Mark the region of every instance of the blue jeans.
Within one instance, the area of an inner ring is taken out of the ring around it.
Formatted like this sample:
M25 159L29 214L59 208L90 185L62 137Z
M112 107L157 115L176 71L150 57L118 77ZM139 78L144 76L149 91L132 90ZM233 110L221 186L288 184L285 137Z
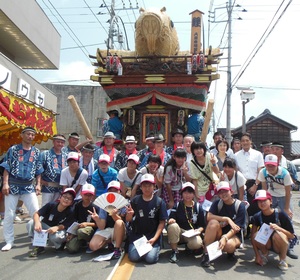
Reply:
M144 261L149 264L153 264L157 262L159 258L160 247L159 244L155 244L150 252L149 252L141 257L139 255L133 243L130 243L129 245L128 254L129 260L133 262L138 262L142 260L146 260Z
M284 211L286 197L285 196L283 197L278 197L272 196L272 207L274 208L278 208L281 210L279 211ZM292 206L290 202L290 209L292 210L291 206L292 208Z

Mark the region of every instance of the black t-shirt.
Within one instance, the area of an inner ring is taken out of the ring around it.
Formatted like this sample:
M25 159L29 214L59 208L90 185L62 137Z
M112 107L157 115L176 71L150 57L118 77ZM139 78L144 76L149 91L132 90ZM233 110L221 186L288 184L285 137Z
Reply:
M65 229L67 229L74 221L74 213L71 206L68 207L61 212L59 212L57 208L59 203L57 202L50 202L45 205L40 209L38 211L39 216L43 216L43 218L42 222L50 226L51 227L53 226L64 225Z
M175 219L180 228L185 229L183 230L197 229L201 227L205 228L205 221L203 209L199 203L194 203L194 207L187 207L185 206L183 201L180 201L179 203L175 205L170 214L169 219L173 218L174 219Z
M93 208L95 208L96 212L99 213L100 208L93 203L91 202L89 206L85 207L83 206L82 201L83 200L79 200L74 206L74 215L75 219L78 223L89 222L96 222L91 218L91 214L89 214L88 210L92 212L94 211Z
M216 215L224 217L228 217L237 225L241 228L244 228L245 224L245 222L246 212L244 203L241 202L236 213L236 209L235 203L237 203L237 199L235 199L234 203L230 205L228 205L223 202L223 205L219 212L218 207L219 200L214 201L211 206L209 212L213 214L214 215ZM224 234L231 230L231 225L227 225L222 228L222 233Z
M262 226L261 225L261 222L269 225L271 223L277 224L279 223L276 223L275 209L272 214L268 216L265 216L261 211L257 213L253 216L253 224L258 227ZM291 222L289 218L285 212L279 212L278 215L278 219L280 224L279 226L288 231L292 233L294 233L294 230ZM259 217L261 214L261 221Z
M145 235L148 240L154 237L158 227L160 221L165 221L168 217L166 206L165 202L160 198L154 195L151 201L145 201L141 195L138 195L133 198L131 202L131 206L134 211L134 216L132 222L132 231L129 237L131 242L136 240ZM159 238L156 242L159 242Z

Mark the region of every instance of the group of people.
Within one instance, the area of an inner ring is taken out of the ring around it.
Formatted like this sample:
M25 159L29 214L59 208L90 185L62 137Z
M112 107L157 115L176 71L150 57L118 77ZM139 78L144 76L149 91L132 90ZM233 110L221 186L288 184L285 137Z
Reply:
M116 137L112 131L106 131L100 147L93 145L89 139L79 144L80 137L76 132L69 134L67 147L65 135L59 134L53 135L53 148L42 152L32 145L36 132L33 127L27 127L21 132L22 143L13 146L9 149L1 166L4 168L2 191L5 197L5 213L3 230L6 243L1 251L9 251L14 245L14 234L13 221L18 201L22 200L33 219L27 225L29 237L34 238L34 231L47 231L50 241L58 251L66 248L71 253L77 253L84 246L87 253L98 250L106 246L113 251L113 258L120 258L124 241L129 258L133 262L143 260L150 264L158 261L161 244L162 232L166 227L169 243L172 249L169 261L175 264L179 259L178 244L185 243L186 249L193 253L203 253L202 266L207 267L211 265L206 247L218 240L219 249L227 253L228 259L236 259L235 250L240 247L247 232L247 224L252 222L252 230L248 229L255 254L255 262L260 265L266 265L269 249L279 254L279 268L285 271L288 267L285 257L299 258L293 252L296 238L292 224L291 193L291 186L296 179L293 166L283 155L283 145L277 142L263 144L263 152L253 149L251 135L245 132L240 139L234 139L232 150L222 134L218 132L214 134L214 147L208 148L206 144L195 140L194 136L185 134L180 128L172 133L173 145L165 147L165 136L149 134L144 140L147 148L138 151L135 136L126 136L123 150L117 150L114 144ZM115 209L109 213L95 205L94 200L107 192L117 193L128 200L128 205L120 209ZM274 231L266 245L256 242L255 235L264 222ZM135 241L144 236L152 246L150 251L140 257ZM45 248L37 246L30 253L31 258L45 252ZM42 206L40 209L36 194L42 194ZM76 231L67 232L76 222Z

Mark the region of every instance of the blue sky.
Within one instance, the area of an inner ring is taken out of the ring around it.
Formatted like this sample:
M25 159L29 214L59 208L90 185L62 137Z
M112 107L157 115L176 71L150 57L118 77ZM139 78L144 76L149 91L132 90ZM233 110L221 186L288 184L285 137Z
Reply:
M300 119L297 114L298 108L300 104L299 97L300 86L298 77L300 60L298 52L299 39L292 30L300 25L299 13L300 9L300 0L289 1L277 0L245 0L237 1L232 0L233 4L242 6L233 8L232 35L232 79L234 82L240 70L264 33L270 33L242 75L234 85L252 87L255 92L255 99L246 105L246 119L261 114L265 109L269 109L272 114L298 127L298 131L292 134L292 140L300 140ZM94 69L87 54L95 55L97 47L105 50L105 41L107 37L109 15L106 8L99 8L104 3L110 6L111 1L79 0L37 0L61 35L61 57L59 70L27 70L28 73L41 82L53 82L88 85L96 85L88 80ZM164 0L145 0L141 1L131 0L132 5L147 8L153 7L158 8L165 6L168 14L175 24L179 37L181 50L190 50L190 12L196 9L201 10L204 14L205 41L215 48L220 46L224 54L219 67L221 79L211 85L210 98L215 98L216 126L221 127L226 127L226 89L227 77L226 73L227 57L227 33L225 22L208 24L208 11L215 12L215 20L220 21L227 21L227 15L225 7L226 3L222 1L188 0L184 1ZM137 9L133 10L129 9L122 10L123 4L128 9L131 1L125 0L115 0L117 9L116 13L122 18L127 31L130 50L134 50L134 23L139 14ZM231 128L242 125L242 105L240 97L240 91L234 87L232 93L232 99ZM271 19L277 20L282 12L282 16L271 32L267 25L273 26ZM291 3L283 14L283 11L289 2ZM248 12L241 12L244 8ZM277 10L282 5L281 9Z

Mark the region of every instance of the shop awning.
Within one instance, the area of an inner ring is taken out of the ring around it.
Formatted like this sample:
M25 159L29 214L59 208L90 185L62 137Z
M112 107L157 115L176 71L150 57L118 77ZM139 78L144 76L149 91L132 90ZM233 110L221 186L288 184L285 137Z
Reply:
M15 94L0 87L0 155L6 152L10 146L21 142L20 132L24 127L29 126L34 127L37 132L35 139L35 143L41 143L42 141L46 141L55 134L57 133L55 117L56 114L52 111L38 105L28 100L23 99Z

